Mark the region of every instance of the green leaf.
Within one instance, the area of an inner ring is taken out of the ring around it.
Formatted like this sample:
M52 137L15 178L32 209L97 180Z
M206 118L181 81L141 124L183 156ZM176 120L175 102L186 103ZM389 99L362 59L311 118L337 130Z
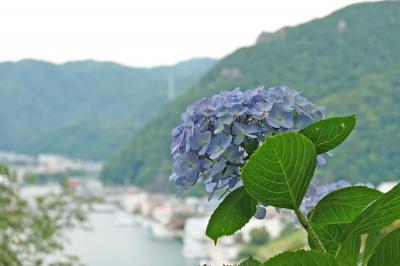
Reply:
M312 142L301 134L290 132L274 136L267 137L265 142L257 149L243 167L241 175L245 187L248 193L256 200L272 206L283 208L294 209L298 208L306 192L314 173L316 162L316 151Z
M342 240L345 241L347 237L370 233L378 231L398 219L400 219L400 182L392 189L388 193L383 194L379 197L360 213L347 227L344 231L342 235Z
M330 193L318 202L310 216L310 221L314 224L340 224L352 222L363 209L384 193L364 186L354 186L352 187L343 188Z
M373 254L374 253L377 246L380 242L383 239L384 235L382 232L378 231L370 234L368 234L367 240L366 240L363 253L362 260L362 265L365 266L367 265L370 258Z
M316 224L312 224L312 226L326 250L328 254L334 257L338 260L339 265L344 265L348 266L353 265L357 265L357 261L359 253L361 242L360 236L349 238L345 243L340 243L340 239L341 233L345 225L341 224L323 225ZM317 248L313 246L313 242L309 240L309 244L312 249Z
M285 252L278 255L265 262L262 266L294 266L292 265L301 266L334 266L338 265L336 260L332 257L327 254L323 253L313 250L309 251L302 250L294 252Z
M348 136L354 128L356 123L355 114L350 116L342 117L335 117L322 120L316 122L299 131L302 134L307 137L315 144L316 148L318 154L324 153L336 147L342 143Z
M341 243L341 234L348 224L354 220L361 212L367 206L379 197L382 193L374 189L362 186L355 186L337 190L329 194L319 201L311 213L309 217L312 226L328 253L330 254L340 261L345 265L357 265L357 261L360 249L361 240L359 235L348 238L345 242ZM309 241L311 248L313 243Z
M322 243L328 254L335 255L339 247L340 243L340 238L342 229L342 225L324 225L312 224L311 222L311 225L318 237ZM316 248L310 238L311 237L308 237L308 241L309 245L312 249L316 249Z
M377 247L375 252L370 259L367 266L398 266L400 263L400 229L397 229L392 232L386 235L380 242Z
M251 257L248 258L248 259L240 263L238 266L260 266L261 264L260 262L256 260Z
M353 236L346 240L346 242L340 244L338 249L335 255L335 257L338 261L340 265L351 266L355 266L357 265L360 251L361 243L361 236Z
M259 141L257 140L250 140L252 141L248 141L244 143L244 148L246 152L248 155L252 155L257 149L259 145Z
M243 187L240 187L229 194L220 204L216 209L212 215L207 226L206 235L212 239L213 239L216 244L218 238L225 235L231 235L244 226L252 217L256 210L257 201L256 201L250 197Z
M319 201L310 215L310 221L312 226L328 253L334 256L338 261L340 265L357 265L358 256L360 251L361 237L358 235L350 237L344 241L341 241L341 235L346 226L354 220L362 211L366 207L383 194L377 190L361 186L356 186L339 189L329 194Z

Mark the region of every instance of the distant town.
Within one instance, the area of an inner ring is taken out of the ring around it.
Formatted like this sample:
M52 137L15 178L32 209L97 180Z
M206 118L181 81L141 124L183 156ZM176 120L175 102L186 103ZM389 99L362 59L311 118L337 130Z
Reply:
M154 237L161 239L175 239L182 242L183 246L182 251L184 257L196 260L202 265L221 265L222 263L235 264L244 256L243 247L252 243L263 240L253 234L263 232L271 240L278 239L284 233L293 229L291 212L277 210L271 207L267 207L267 217L261 220L253 219L235 235L221 238L217 245L205 235L206 227L212 211L217 207L219 200L215 199L210 200L206 197L180 197L165 194L149 193L137 187L132 186L116 187L104 186L98 177L102 167L102 163L70 159L62 156L50 154L41 154L37 156L32 156L0 151L0 162L9 165L16 175L21 185L21 195L29 200L51 193L62 193L64 188L73 191L78 195L86 197L94 197L102 199L91 206L91 212L105 212L112 213L118 226L140 226L151 232ZM40 182L27 182L30 175L47 176L59 175L67 177L64 183L50 179ZM382 191L387 191L394 186L395 182L384 182L377 188ZM306 239L304 235L300 239L299 245L306 246ZM276 253L281 251L278 246L272 251Z

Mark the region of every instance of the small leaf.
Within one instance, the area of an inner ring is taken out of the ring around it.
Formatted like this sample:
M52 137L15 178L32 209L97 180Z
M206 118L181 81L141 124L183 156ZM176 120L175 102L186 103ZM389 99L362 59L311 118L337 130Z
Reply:
M362 210L382 194L380 191L363 186L353 186L340 189L332 192L320 200L315 207L310 217L311 224L340 224L352 222Z
M335 255L335 257L340 263L340 265L351 266L356 266L358 262L359 252L360 254L361 240L361 236L354 236L347 239L346 242L340 244L340 245Z
M311 224L315 232L322 243L328 254L333 255L335 255L339 247L340 243L340 238L343 225L327 225ZM316 249L316 248L310 238L311 237L308 237L308 241L309 245L312 249Z
M357 261L359 253L361 242L360 236L353 237L348 239L345 243L340 243L340 239L341 233L345 225L341 224L323 225L316 224L312 224L312 226L326 250L328 254L334 257L341 262L340 265L344 265L348 266L353 265L357 265ZM315 248L312 243L309 238L309 244L312 249L316 249Z
M298 208L306 192L313 175L316 164L316 151L312 142L301 134L291 132L269 137L267 137L265 142L253 154L243 167L241 176L245 187L248 193L256 200L276 207L292 209Z
M250 140L252 141L248 141L244 143L244 148L247 154L250 156L256 151L259 145L259 141L257 140Z
M374 232L368 235L367 239L365 243L362 259L362 265L365 266L367 265L370 258L373 254L374 253L377 246L380 242L383 239L384 235L382 232L378 231L379 232Z
M342 241L345 241L347 237L370 233L378 231L398 219L400 219L400 183L399 183L387 193L383 194L379 197L360 213L347 227L342 234Z
M314 144L316 148L318 154L324 153L338 146L345 140L355 127L356 121L355 114L350 116L342 117L335 117L322 120L316 122L299 131L299 132L311 140Z
M231 235L241 228L249 221L256 211L256 207L257 201L251 198L245 190L244 187L240 187L229 194L220 204L211 216L206 231L206 235L212 239L213 239L216 244L218 238L225 235Z
M377 247L375 252L370 259L367 266L398 266L400 263L400 229L397 229L392 232L386 235L380 242Z
M260 262L256 260L251 257L248 258L248 259L240 263L238 266L260 266L261 264Z
M313 250L309 251L302 250L294 252L285 252L278 255L265 262L262 266L290 266L294 265L299 266L338 266L337 261L332 257L330 255Z

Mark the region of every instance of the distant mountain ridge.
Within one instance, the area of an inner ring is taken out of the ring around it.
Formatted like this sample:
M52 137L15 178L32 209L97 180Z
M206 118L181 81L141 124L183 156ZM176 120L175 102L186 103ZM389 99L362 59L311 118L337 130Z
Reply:
M328 164L320 173L326 180L345 179L355 182L378 182L382 180L397 180L400 176L400 122L400 2L386 1L352 5L321 19L317 19L299 26L286 28L278 35L261 35L256 45L240 49L222 59L201 79L200 83L163 109L158 116L144 127L121 152L114 155L107 163L102 175L105 181L116 182L127 179L133 183L157 190L164 190L171 170L171 159L169 151L171 129L179 123L181 114L191 102L203 96L210 95L239 86L244 89L263 85L267 86L284 85L301 90L303 95L318 104L326 106L329 115L343 115L357 113L358 121L355 132L339 149L334 151L336 155L328 160Z
M199 58L182 62L172 66L164 66L152 68L133 68L109 62L98 62L91 60L71 62L63 64L56 64L35 60L26 60L0 63L0 149L31 153L45 152L58 153L80 158L100 160L107 158L110 154L121 147L133 134L168 102L168 86L173 86L173 95L178 96L191 86L214 64L215 60L207 58ZM167 85L172 78L174 85Z

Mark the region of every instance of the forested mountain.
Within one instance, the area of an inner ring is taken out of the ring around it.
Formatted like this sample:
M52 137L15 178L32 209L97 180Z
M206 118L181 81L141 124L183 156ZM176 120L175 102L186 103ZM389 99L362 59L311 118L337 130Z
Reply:
M25 60L17 62L0 63L0 149L31 153L45 152L58 153L80 158L101 160L106 158L125 144L138 129L151 118L171 99L182 94L185 90L197 82L199 78L214 64L215 60L205 58L186 61L173 66L149 68L133 68L106 62L86 61L72 62L59 65L33 60Z
M262 85L269 86L284 85L301 90L304 96L327 108L328 115L344 115L357 113L358 122L356 129L348 141L335 151L335 156L329 159L321 174L328 179L346 179L351 181L372 182L398 179L400 175L400 3L388 1L353 5L338 11L324 18L315 20L295 27L285 28L273 34L262 33L255 45L238 50L220 61L202 78L200 84L167 106L160 115L149 123L136 135L128 146L114 156L107 164L103 172L103 179L110 182L120 182L127 177L133 184L145 185L154 189L164 188L170 173L171 163L169 151L171 129L180 121L180 115L189 103L202 96L209 95L238 86L244 89Z

